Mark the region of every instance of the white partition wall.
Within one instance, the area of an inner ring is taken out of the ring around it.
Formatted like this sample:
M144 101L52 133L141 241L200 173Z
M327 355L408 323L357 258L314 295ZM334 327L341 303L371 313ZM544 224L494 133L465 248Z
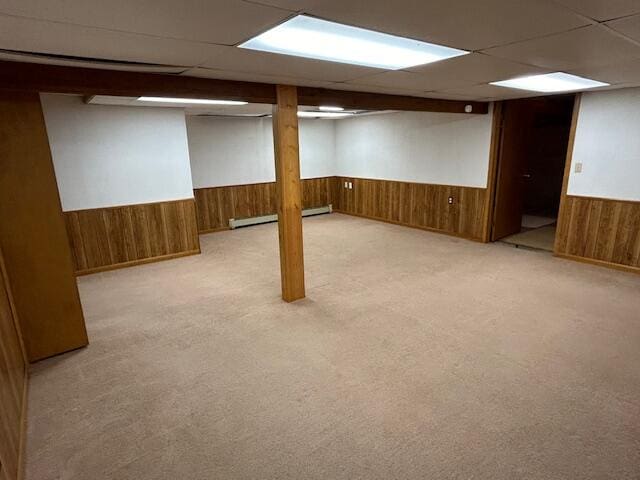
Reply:
M80 96L42 95L41 98L57 181L64 211L87 209L147 203L189 198L193 197L188 147L184 113L181 109L94 105L86 105Z
M202 188L270 182L275 182L273 138L271 118L196 116L188 116L187 125L194 188ZM330 120L300 120L299 126L300 160L302 178L314 178L334 175L335 167L335 122Z
M582 95L572 159L572 165L567 194L574 195L636 201L640 201L640 88L587 93ZM576 164L580 164L581 173L576 171Z
M371 115L336 121L337 175L410 182L486 188L492 120L492 115L472 115L414 112L398 112L389 114Z
M80 96L42 95L41 99L64 218L76 273L83 274L198 253L200 249L191 175L184 111L178 108L157 108L86 104Z

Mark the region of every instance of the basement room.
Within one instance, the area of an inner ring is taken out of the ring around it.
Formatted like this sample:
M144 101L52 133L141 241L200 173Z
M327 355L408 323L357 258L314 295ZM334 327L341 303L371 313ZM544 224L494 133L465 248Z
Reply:
M519 0L406 2L313 0L119 1L114 2L21 0L0 4L0 480L197 480L640 479L640 19L640 2L624 0Z

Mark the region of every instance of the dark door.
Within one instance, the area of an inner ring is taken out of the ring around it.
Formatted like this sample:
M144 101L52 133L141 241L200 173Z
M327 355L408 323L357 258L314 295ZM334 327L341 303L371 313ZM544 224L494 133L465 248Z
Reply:
M521 228L524 191L527 146L527 138L532 119L532 111L530 103L526 100L513 100L504 102L496 188L496 193L491 240L493 241L520 232Z

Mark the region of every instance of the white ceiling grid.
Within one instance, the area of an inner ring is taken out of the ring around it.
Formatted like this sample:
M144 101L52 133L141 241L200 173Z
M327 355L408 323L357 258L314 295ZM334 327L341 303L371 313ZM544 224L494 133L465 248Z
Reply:
M100 68L159 71L190 76L290 84L360 91L467 100L489 100L527 96L527 92L496 87L487 83L514 77L559 70L610 83L616 88L640 85L640 0L395 0L207 0L68 0L61 2L46 0L4 0L0 5L0 58L74 65L89 57ZM239 49L236 45L300 13L304 13L333 21L472 51L469 55L399 71L391 71ZM34 53L61 56L57 58L26 57Z

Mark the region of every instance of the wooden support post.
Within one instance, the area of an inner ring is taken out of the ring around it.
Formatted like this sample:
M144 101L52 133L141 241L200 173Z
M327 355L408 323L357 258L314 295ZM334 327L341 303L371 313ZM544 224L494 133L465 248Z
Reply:
M279 234L282 296L285 301L291 302L305 297L303 249L301 199L297 106L297 88L293 86L287 86L277 85L277 102L273 108L273 125L275 160L277 205Z

